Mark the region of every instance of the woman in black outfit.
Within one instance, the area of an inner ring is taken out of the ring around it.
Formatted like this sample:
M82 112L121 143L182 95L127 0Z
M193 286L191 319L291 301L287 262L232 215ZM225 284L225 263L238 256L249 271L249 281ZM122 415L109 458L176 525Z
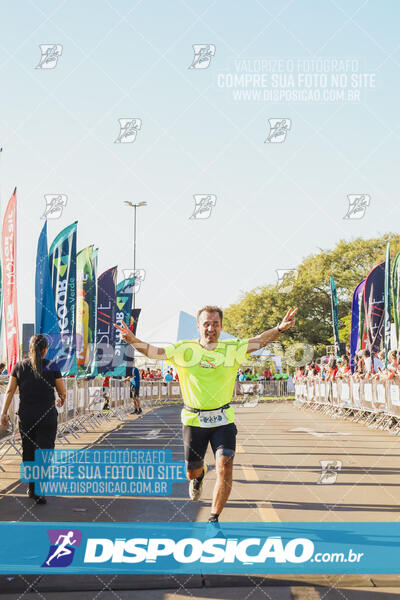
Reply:
M58 394L57 406L61 407L65 402L66 392L60 371L52 370L49 365L49 361L45 359L48 349L47 338L39 333L30 338L29 353L29 358L17 363L12 371L7 388L3 410L1 416L1 424L5 427L9 426L7 413L15 392L19 388L20 401L18 413L19 417L19 426L22 443L22 461L34 461L34 449L54 449L57 427L57 411L55 405L54 386ZM46 498L35 493L35 484L30 482L27 492L28 496L40 504L46 504Z

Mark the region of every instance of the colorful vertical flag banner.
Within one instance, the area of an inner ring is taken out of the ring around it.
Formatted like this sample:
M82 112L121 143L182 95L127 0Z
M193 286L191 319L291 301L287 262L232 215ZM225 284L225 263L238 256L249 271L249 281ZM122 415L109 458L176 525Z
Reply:
M367 349L367 326L365 316L365 303L364 299L365 289L365 279L364 281L364 286L363 286L359 296L359 345L356 350Z
M77 357L77 364L78 376L82 376L91 374L96 335L95 329L96 325L96 275L93 266L93 246L89 246L80 251L77 255L77 314L76 335Z
M3 291L2 272L2 259L0 254L0 342L1 340L2 323L3 307Z
M130 326L129 326L134 335L136 335L138 320L141 312L141 308L134 308L131 313L131 317Z
M393 262L392 273L392 293L393 309L395 329L396 339L396 347L399 348L400 324L400 251L396 256Z
M335 355L338 356L340 355L340 345L338 323L338 308L337 293L336 284L334 278L330 275L331 297L331 304L332 318L334 339L335 351Z
M34 333L35 328L33 323L23 323L22 326L22 359L24 359L28 357L29 351L29 346L30 340Z
M372 269L367 278L365 284L364 295L365 313L365 317L367 332L367 343L372 357L379 351L383 330L384 323L385 285L385 261Z
M5 337L7 357L7 372L10 373L17 362L19 358L19 342L18 319L17 292L16 251L17 219L16 187L9 201L4 215L2 231L2 283L4 298L4 311Z
M0 255L0 342L1 340L2 325L3 307L3 291L2 270L2 261L1 252ZM0 148L0 158L2 155L3 148ZM1 207L0 205L0 209L1 211ZM1 165L1 160L0 163Z
M362 297L365 284L365 279L359 283L354 292L352 302L351 322L350 345L350 363L351 371L353 374L355 367L355 356L357 352L361 347L360 324L360 297Z
M56 311L53 291L51 281L48 252L47 231L47 221L45 221L38 242L36 260L35 287L35 329L36 333L45 335L49 343L49 349L46 357L49 361L49 367L55 370L65 371L66 365L66 359L64 355L61 337L58 317Z
M97 375L96 358L97 330L97 304L98 260L98 248L94 248L92 254L92 277L91 275L92 285L88 289L88 294L86 299L89 305L89 326L93 332L93 342L90 347L89 358L89 363L87 367L87 374L91 376Z
M141 308L134 308L131 312L129 327L132 332L136 337L137 326L139 317L141 312ZM131 346L133 351L130 355L127 361L126 372L126 377L132 377L135 354L134 348Z
M118 284L116 290L116 302L117 306L116 315L116 323L120 326L123 320L129 327L132 309L133 290L135 282L135 277L125 279ZM116 377L126 377L127 362L133 357L133 347L125 343L121 336L121 332L116 329L116 337L113 376Z
M385 269L384 282L384 326L383 330L384 338L384 351L385 355L384 360L384 365L387 369L388 360L388 356L391 346L391 272L390 249L390 244L388 241L386 251Z
M77 233L77 222L74 222L59 233L51 245L49 253L49 265L56 312L60 329L61 340L63 345L63 357L65 361L62 373L64 376L77 374L76 350L76 338L75 334L76 322L76 255Z
M97 308L97 327L96 350L96 364L97 372L104 375L112 374L116 339L116 327L115 329L117 307L116 300L116 290L117 266L109 269L100 275L98 279Z

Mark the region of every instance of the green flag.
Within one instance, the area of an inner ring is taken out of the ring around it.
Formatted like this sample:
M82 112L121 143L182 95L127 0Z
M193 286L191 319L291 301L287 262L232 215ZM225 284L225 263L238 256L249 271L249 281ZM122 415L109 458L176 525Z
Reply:
M333 277L330 275L331 293L331 305L332 315L333 329L335 348L335 355L338 356L340 355L340 345L338 323L338 306L336 285Z
M75 222L62 230L56 237L50 247L49 254L49 266L52 286L55 302L56 311L59 324L64 356L64 366L62 370L63 376L72 375L77 375L76 352L76 256L77 222Z
M392 275L392 295L394 318L396 338L396 347L398 347L400 331L400 251L396 256L393 262Z
M95 338L95 312L93 309L92 297L95 292L95 281L93 281L93 246L89 246L80 251L77 255L77 320L76 327L78 376L83 376L91 372L91 354L93 354Z

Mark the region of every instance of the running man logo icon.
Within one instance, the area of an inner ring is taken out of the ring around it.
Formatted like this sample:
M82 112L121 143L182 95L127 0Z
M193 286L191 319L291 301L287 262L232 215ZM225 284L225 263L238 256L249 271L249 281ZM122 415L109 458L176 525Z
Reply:
M72 563L75 551L75 548L80 546L82 538L82 534L80 530L70 529L53 529L47 531L50 542L50 546L48 554L42 566L43 567L67 567Z
M132 143L136 140L137 132L141 129L142 125L142 120L138 118L120 118L119 121L120 127L120 131L118 136L114 143Z
M207 219L211 214L212 209L216 204L217 199L216 195L210 194L197 194L193 196L195 201L195 205L194 210L192 214L188 219Z
M349 203L348 211L342 219L360 219L364 217L367 208L370 204L371 195L365 194L351 194L347 196Z
M57 219L61 216L63 209L67 203L67 195L61 194L45 194L46 207L41 219Z
M317 482L317 484L327 485L334 484L336 481L338 473L341 469L343 463L339 460L320 460L321 470L320 478Z
M287 133L291 128L291 119L285 118L273 118L268 120L270 130L268 135L264 143L281 143L285 141Z
M52 69L56 67L58 63L58 60L62 53L63 46L59 44L42 44L39 45L41 52L41 58L38 65L35 67L38 69Z
M277 276L277 280L276 291L279 293L288 293L293 290L294 284L298 277L298 269L276 269Z
M133 288L133 293L137 294L140 288L142 282L145 280L146 272L144 269L135 269L137 270L129 269L122 269L123 274L123 278L126 279L135 278L135 280Z
M196 44L192 45L194 52L194 57L191 65L187 68L192 69L207 69L209 66L212 58L215 54L216 50L216 46L213 44Z

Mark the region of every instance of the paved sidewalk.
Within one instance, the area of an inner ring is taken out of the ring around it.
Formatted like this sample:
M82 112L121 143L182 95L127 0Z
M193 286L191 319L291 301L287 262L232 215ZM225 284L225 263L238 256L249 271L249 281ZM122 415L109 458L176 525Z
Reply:
M236 420L239 432L232 496L220 520L247 522L271 521L280 522L319 522L374 521L399 521L400 438L356 424L297 409L289 402L267 402L251 408L236 405ZM30 594L29 585L35 581L34 588L48 600L62 589L72 598L80 591L79 600L93 598L102 590L102 598L111 597L115 590L120 598L127 598L127 590L135 590L130 597L151 599L166 598L237 598L253 600L259 598L346 598L350 600L398 597L399 576L295 576L289 582L283 577L260 577L206 576L206 588L201 588L201 576L85 576L16 576L10 580L0 575L0 589L4 597L17 598L22 592L27 600ZM139 522L154 521L204 521L208 518L215 477L214 460L210 452L206 460L211 467L205 481L202 499L195 504L188 499L186 482L174 484L172 497L98 498L49 497L47 506L38 506L25 496L25 486L19 482L19 457L8 455L3 463L6 473L0 472L0 514L3 521ZM142 417L130 416L124 423L116 419L104 423L98 431L83 435L69 447L85 447L93 444L97 447L132 448L171 448L174 460L183 460L183 449L178 405L146 410ZM318 485L321 473L320 461L342 461L334 485ZM258 583L264 579L261 592ZM247 597L249 585L253 592ZM325 586L323 594L318 586Z

